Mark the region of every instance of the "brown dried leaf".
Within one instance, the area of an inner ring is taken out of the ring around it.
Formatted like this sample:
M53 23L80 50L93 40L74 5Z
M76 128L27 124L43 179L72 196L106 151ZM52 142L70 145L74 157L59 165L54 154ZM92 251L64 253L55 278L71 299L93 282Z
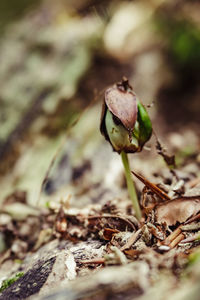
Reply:
M119 233L119 230L115 229L108 228L104 228L103 233L103 238L106 240L110 241L115 233Z
M166 223L168 226L175 225L177 222L182 223L194 216L200 211L200 196L194 196L192 197L183 197L174 199L161 204L158 204L155 208L156 219L159 224L164 223Z
M118 215L106 214L101 215L89 216L88 217L88 230L91 232L98 232L104 228L107 228L116 229L120 231L127 231L125 230L135 231L136 229L136 225L130 220L126 216Z
M126 249L128 250L124 250L124 252L130 259L134 259L135 261L135 258L139 256L140 254L144 252L143 248L142 250L132 249Z

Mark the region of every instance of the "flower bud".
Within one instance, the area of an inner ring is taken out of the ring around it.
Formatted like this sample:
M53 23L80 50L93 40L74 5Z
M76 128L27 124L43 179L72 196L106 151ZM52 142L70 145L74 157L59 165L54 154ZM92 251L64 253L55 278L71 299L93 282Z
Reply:
M152 127L150 119L146 110L137 98L130 85L127 79L123 77L122 82L116 84L112 87L107 89L105 92L105 97L103 103L101 119L100 129L105 138L109 141L113 148L113 150L119 153L123 151L127 153L132 153L141 151L144 144L148 141L151 136L152 132Z

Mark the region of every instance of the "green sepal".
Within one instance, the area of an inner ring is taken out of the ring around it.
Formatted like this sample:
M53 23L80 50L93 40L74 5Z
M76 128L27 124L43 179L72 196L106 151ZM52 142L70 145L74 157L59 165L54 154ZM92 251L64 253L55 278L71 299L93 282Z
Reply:
M138 113L137 120L139 124L139 139L138 137L140 147L142 148L145 143L150 139L152 132L152 124L148 114L145 108L137 98L137 101Z

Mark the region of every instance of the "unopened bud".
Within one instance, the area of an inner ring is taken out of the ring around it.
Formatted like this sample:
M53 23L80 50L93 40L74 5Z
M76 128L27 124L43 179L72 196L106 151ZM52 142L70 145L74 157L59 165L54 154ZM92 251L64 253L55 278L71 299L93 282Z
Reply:
M114 151L120 152L123 151L127 153L132 153L141 151L144 144L148 141L151 136L152 132L152 127L150 119L146 110L137 98L126 78L123 78L122 82L121 82L106 90L103 105L102 112L100 129L105 138L109 141L112 146Z

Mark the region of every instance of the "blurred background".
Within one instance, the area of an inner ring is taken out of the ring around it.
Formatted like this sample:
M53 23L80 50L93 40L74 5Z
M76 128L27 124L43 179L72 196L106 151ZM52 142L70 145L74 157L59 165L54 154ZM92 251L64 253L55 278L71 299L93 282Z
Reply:
M128 77L136 93L146 106L153 121L154 130L168 148L177 154L179 166L189 156L195 156L200 163L198 154L199 144L200 86L199 82L200 52L200 2L196 0L147 0L134 1L62 0L35 1L0 0L0 162L0 181L1 189L0 202L13 198L33 205L37 204L42 182L46 181L42 193L49 197L72 181L76 187L84 183L83 176L86 172L90 183L96 189L106 170L109 159L113 154L109 145L104 145L103 139L98 131L102 100L105 88L121 80L122 76ZM56 161L47 180L46 176L54 157ZM140 161L136 167L145 173L145 168ZM71 125L83 114L76 126ZM71 191L68 184L68 189L63 195L69 195ZM88 192L88 183L81 187ZM146 174L151 171L152 166L147 168ZM145 156L150 157L149 151Z

